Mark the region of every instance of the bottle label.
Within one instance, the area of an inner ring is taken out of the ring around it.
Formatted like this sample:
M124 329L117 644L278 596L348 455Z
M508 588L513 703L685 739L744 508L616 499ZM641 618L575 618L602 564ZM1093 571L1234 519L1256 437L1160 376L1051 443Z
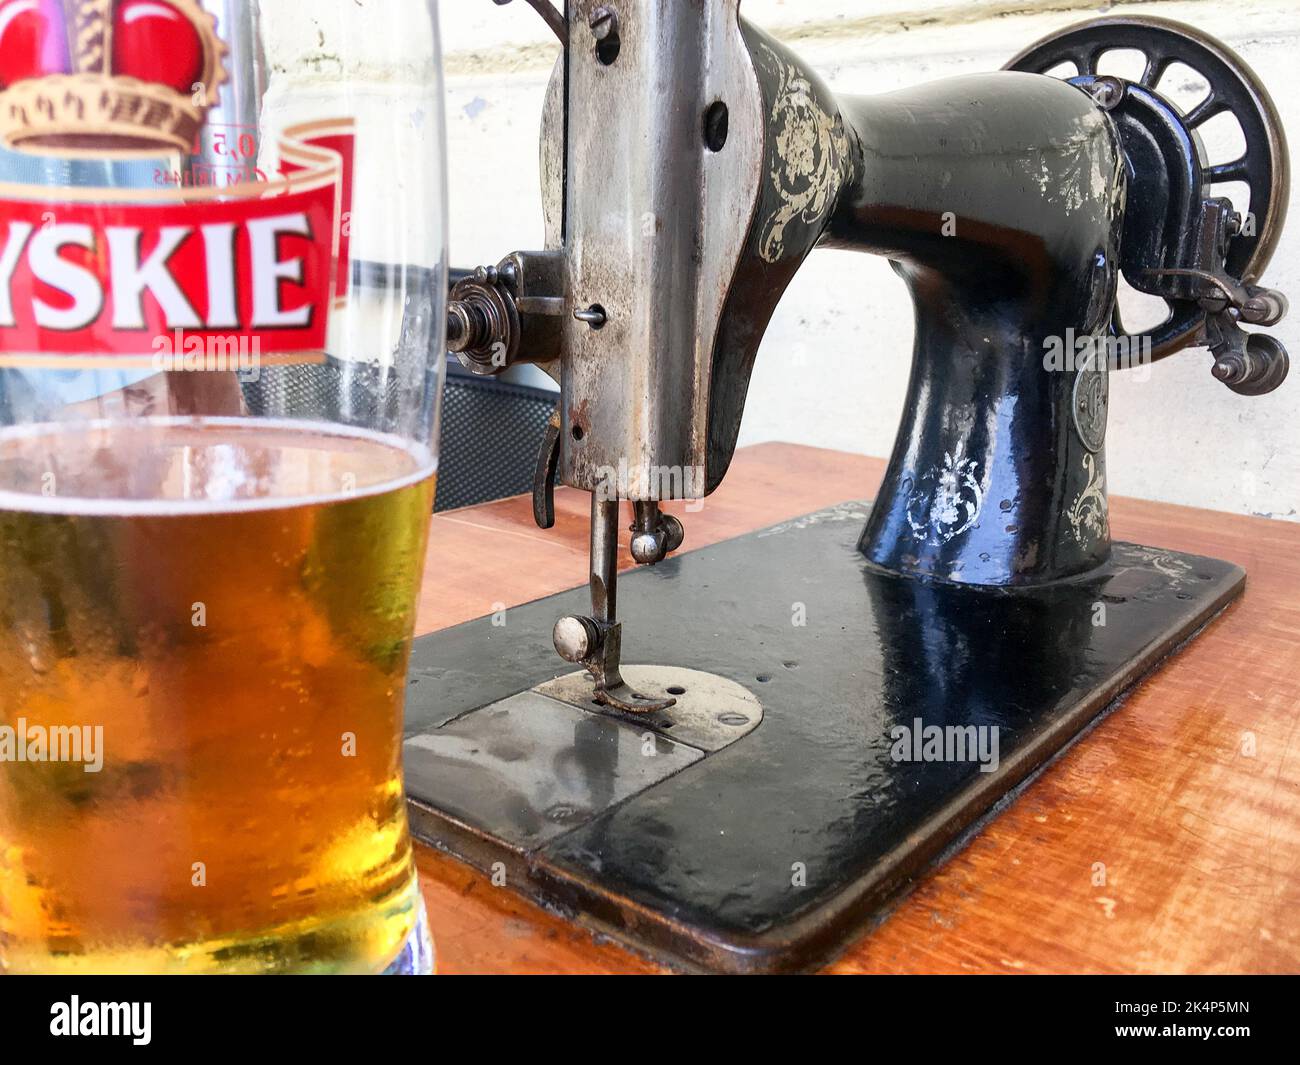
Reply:
M350 279L350 226L354 133L350 119L291 125L276 137L271 174L258 167L266 157L256 129L208 121L227 76L228 50L216 32L215 20L191 0L0 0L0 145L23 156L118 164L151 159L137 171L153 177L125 188L0 182L0 364L74 367L103 364L156 365L160 352L178 356L186 343L205 350L234 341L255 347L263 363L320 361L324 356L332 310L347 298Z

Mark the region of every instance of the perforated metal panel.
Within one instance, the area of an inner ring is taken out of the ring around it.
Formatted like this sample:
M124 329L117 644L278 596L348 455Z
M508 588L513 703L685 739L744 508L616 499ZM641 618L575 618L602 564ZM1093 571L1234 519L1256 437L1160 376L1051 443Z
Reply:
M533 474L546 425L557 402L557 393L471 375L449 366L444 394L440 467L435 509L441 511L463 507L531 491Z
M543 434L556 402L556 394L544 390L473 376L454 366L448 368L443 400L440 463L435 510L449 510L529 492ZM249 411L258 415L286 417L321 416L347 424L388 424L397 410L397 382L376 382L377 368L330 358L323 364L263 368L259 381L242 385Z
M399 382L382 368L368 363L348 362L328 357L320 364L262 367L257 382L243 382L241 386L249 412L259 416L295 418L310 417L352 425L388 427L395 421L398 409Z

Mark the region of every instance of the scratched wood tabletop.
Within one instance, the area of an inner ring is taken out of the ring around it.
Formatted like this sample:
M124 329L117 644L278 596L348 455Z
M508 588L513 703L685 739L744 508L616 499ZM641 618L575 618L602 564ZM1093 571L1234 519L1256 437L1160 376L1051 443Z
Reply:
M1122 707L1054 764L958 855L919 882L882 925L847 949L829 972L1300 972L1300 525L1119 498L1112 500L1113 537L1231 560L1248 570L1247 592L1196 640L1135 690ZM557 526L546 532L533 526L530 500L521 497L435 516L418 626L421 635L586 582L589 496L563 489L556 494ZM536 907L451 858L418 846L418 862L442 973L646 973L660 967ZM877 459L793 445L766 444L740 450L723 487L686 521L687 549L714 543L836 502L873 497L885 465Z

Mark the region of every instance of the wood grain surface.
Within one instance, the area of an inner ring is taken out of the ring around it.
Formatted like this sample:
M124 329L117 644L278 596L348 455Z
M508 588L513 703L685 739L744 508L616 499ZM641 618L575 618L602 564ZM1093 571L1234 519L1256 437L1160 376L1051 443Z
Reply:
M1227 559L1248 570L1247 592L1196 640L1133 692L1124 705L1054 764L957 856L917 884L882 925L850 948L830 972L1300 972L1300 525L1117 497L1111 511L1113 537ZM588 495L557 491L555 529L537 530L526 497L435 515L418 625L422 634L586 583ZM538 908L449 857L419 846L417 860L443 973L646 973L658 966ZM792 445L766 444L740 450L724 485L698 512L685 513L687 551L841 501L873 497L885 465L876 459Z

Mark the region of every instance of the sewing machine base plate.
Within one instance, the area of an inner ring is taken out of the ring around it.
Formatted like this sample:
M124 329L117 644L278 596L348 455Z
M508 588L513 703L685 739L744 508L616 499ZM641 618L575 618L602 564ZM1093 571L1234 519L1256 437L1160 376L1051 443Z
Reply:
M503 889L517 891L678 968L736 972L804 970L822 964L867 930L916 879L964 843L1058 753L1241 592L1246 575L1231 563L1117 542L1108 565L1081 578L1023 591L973 589L897 577L871 567L855 549L868 506L853 502L623 575L620 598L629 653L714 676L721 717L745 733L728 741L685 743L672 738L672 712L646 721L611 718L543 686L562 673L548 637L558 615L586 610L586 588L544 599L420 639L413 650L405 752L408 797L415 836L482 869ZM762 714L734 712L737 685L753 694Z

